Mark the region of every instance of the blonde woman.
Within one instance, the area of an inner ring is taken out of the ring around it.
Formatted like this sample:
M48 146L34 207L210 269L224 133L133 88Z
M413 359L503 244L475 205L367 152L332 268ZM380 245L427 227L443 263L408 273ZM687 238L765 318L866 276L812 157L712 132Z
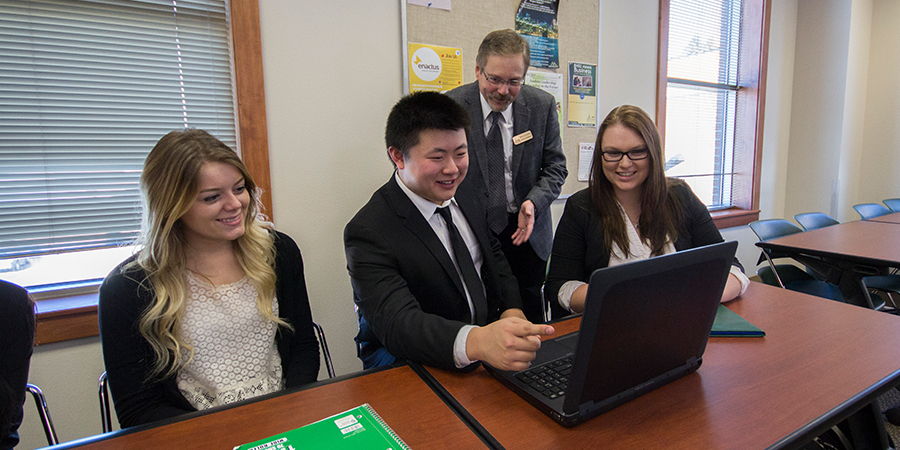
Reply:
M128 427L237 401L316 381L319 365L318 344L314 336L301 255L294 241L260 218L256 184L234 151L202 130L172 131L160 139L147 157L141 179L144 204L140 251L113 270L100 288L99 320L105 365L120 426Z

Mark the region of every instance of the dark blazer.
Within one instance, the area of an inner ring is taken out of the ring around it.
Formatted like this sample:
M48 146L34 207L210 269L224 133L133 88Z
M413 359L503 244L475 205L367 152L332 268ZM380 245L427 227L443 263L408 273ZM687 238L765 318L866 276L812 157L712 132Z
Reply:
M134 426L190 412L196 410L179 391L175 375L161 380L147 380L154 354L149 342L142 336L137 328L139 320L145 309L155 297L143 270L129 265L135 258L131 257L114 269L106 278L100 288L98 313L100 334L105 365L114 404L119 422L123 428ZM318 342L313 331L312 320L304 277L302 257L296 243L285 234L276 231L275 248L276 295L280 317L293 326L293 330L280 328L276 336L276 345L281 358L285 387L289 388L316 381L319 368Z
M608 267L611 251L605 246L600 227L600 212L593 206L589 189L585 188L569 197L562 216L557 227L545 290L545 294L549 302L558 302L558 291L565 282L576 280L587 282L595 269ZM681 181L670 187L671 193L677 196L682 206L683 227L674 244L676 251L680 251L725 241L712 219L707 208L686 183ZM733 264L743 271L743 267L735 256Z
M552 220L549 207L559 194L568 174L561 144L555 99L548 93L534 87L523 85L513 105L513 137L530 130L533 138L513 147L511 166L515 201L517 206L529 199L535 204L535 224L529 241L536 254L543 259L547 258L551 250L553 237ZM463 106L470 114L472 125L467 135L470 159L469 171L464 183L472 183L484 197L483 203L487 204L488 188L487 184L488 174L484 122L478 81L451 90L446 94Z
M26 389L35 333L35 322L34 305L25 289L15 284L0 280L0 402L4 402L0 407L0 449L12 449L19 443L18 429L23 419L23 405L26 399Z
M360 346L360 356L366 368L389 364L397 357L441 368L454 370L453 345L459 330L470 321L470 313L462 283L450 256L429 224L398 184L393 175L391 179L373 194L369 201L346 226L344 232L345 251L356 304L359 310L359 333L356 338ZM485 287L488 313L486 319L474 324L483 326L497 319L508 308L522 308L517 284L501 251L499 241L490 234L482 205L472 190L463 183L457 191L455 198L472 229L483 255L482 278Z

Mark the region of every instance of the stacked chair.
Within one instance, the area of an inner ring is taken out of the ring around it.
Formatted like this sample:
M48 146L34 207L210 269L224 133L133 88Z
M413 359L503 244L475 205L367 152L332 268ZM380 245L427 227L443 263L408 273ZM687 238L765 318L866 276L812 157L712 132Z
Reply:
M788 255L763 248L757 266L764 261L768 261L768 266L761 267L757 272L763 282L775 286L839 301L845 301L837 286L826 282L812 270L805 270L791 263L782 263L776 264L775 259L790 258ZM767 219L751 222L749 226L761 241L773 239L797 233L805 231L785 219Z

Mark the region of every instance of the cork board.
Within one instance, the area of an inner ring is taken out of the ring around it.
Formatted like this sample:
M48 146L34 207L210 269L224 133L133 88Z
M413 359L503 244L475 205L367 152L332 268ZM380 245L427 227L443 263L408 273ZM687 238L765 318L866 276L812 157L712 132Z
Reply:
M452 7L450 11L409 4L405 4L405 31L404 56L406 43L421 43L462 48L464 84L475 81L475 57L483 37L491 31L506 28L514 29L519 0L452 0ZM572 1L560 0L558 15L559 37L559 69L530 68L529 71L543 71L563 74L567 80L568 62L598 64L599 50L599 40L600 0L586 0ZM576 128L565 125L566 113L560 126L563 130L563 149L567 159L568 177L562 189L562 195L571 194L587 186L586 182L577 182L579 143L593 143L596 138L596 127ZM562 109L567 112L567 98L564 94ZM598 113L598 123L606 115ZM404 63L404 71L408 70L408 65Z

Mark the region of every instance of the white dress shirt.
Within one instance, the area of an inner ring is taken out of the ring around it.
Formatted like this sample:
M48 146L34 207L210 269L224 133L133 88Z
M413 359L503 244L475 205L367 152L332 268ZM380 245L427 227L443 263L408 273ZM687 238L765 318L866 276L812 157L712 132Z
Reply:
M396 180L401 189L405 193L420 212L436 234L453 261L456 269L465 289L470 315L474 319L475 315L473 302L469 293L470 287L466 285L453 251L448 227L436 208L449 206L454 225L460 233L473 261L476 271L480 278L483 261L483 255L475 237L456 200L453 198L439 205L420 196L408 188L397 173L395 173ZM475 362L468 358L465 350L468 335L474 325L466 325L460 329L454 342L454 362L459 369ZM476 288L484 290L483 283Z

